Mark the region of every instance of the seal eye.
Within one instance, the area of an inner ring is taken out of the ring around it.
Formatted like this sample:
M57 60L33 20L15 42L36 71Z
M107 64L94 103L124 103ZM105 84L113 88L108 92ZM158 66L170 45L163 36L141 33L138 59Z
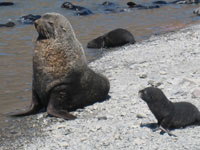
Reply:
M52 27L54 25L53 21L48 21L48 22Z

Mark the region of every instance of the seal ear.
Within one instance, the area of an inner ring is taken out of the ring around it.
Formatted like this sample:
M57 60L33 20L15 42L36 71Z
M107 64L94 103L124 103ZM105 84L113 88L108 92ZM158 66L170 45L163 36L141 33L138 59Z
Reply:
M54 24L54 22L52 21L48 21L48 22L52 27Z
M60 26L62 30L66 32L66 30L62 25Z

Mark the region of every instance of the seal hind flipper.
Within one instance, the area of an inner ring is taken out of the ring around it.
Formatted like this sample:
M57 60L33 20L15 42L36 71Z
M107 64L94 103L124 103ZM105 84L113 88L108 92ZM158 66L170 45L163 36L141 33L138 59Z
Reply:
M70 114L68 111L64 110L60 110L56 109L53 107L47 107L47 111L48 115L61 118L68 120L72 120L76 119L76 116Z
M39 98L36 93L36 91L35 93L33 89L32 96L32 102L29 109L23 112L16 113L9 115L12 117L17 117L29 115L35 114L39 112L42 108L42 105L40 103Z
M17 117L30 115L38 113L41 109L41 107L39 105L31 104L30 108L27 110L23 112L16 113L9 115L12 117Z

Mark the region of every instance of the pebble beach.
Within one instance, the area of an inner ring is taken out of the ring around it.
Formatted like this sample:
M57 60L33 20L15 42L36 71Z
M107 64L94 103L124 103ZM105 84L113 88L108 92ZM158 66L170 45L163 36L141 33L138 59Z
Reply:
M149 86L156 86L163 91L170 101L176 102L183 101L191 102L200 109L200 25L196 24L180 30L150 37L149 39L135 44L109 50L102 49L103 56L89 64L92 69L107 76L110 82L111 88L109 94L110 98L102 103L97 103L91 106L71 112L77 119L70 121L66 121L62 119L52 117L48 117L46 113L42 113L35 115L22 118L16 118L9 122L9 126L0 129L1 134L0 139L0 149L7 150L15 149L34 150L52 150L56 149L63 150L130 150L134 149L153 150L174 150L193 149L191 150L200 149L200 126L190 126L186 128L174 130L170 131L178 137L169 136L168 134L160 134L160 131L153 132L149 127L141 127L141 124L148 123L156 123L156 119L150 111L146 103L139 98L138 91Z

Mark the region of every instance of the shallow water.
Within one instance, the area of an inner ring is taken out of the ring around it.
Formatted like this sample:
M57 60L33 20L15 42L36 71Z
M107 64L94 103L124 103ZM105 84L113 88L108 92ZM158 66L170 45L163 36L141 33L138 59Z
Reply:
M124 28L130 31L135 37L136 41L140 41L147 38L151 35L174 30L180 28L182 28L188 25L199 21L199 17L192 14L192 11L200 5L192 5L194 4L187 5L181 4L165 5L158 9L146 10L140 10L136 9L127 12L111 13L104 13L99 5L105 0L79 0L73 1L74 4L86 7L93 11L95 14L88 16L75 16L72 12L60 7L64 0L34 0L30 1L24 0L12 0L15 4L14 6L0 7L1 18L0 23L5 23L10 19L16 23L15 28L0 28L0 102L0 126L6 117L2 117L7 113L16 111L16 109L23 108L29 104L31 99L32 57L34 42L37 36L36 32L33 25L25 25L21 24L16 21L20 16L31 14L40 15L46 12L57 12L62 14L69 19L75 31L77 37L85 49L87 55L90 60L99 55L100 51L93 49L86 49L87 42L107 32L116 28ZM116 4L125 9L127 0L119 1L121 0L113 0ZM136 3L149 5L154 0L137 0Z

